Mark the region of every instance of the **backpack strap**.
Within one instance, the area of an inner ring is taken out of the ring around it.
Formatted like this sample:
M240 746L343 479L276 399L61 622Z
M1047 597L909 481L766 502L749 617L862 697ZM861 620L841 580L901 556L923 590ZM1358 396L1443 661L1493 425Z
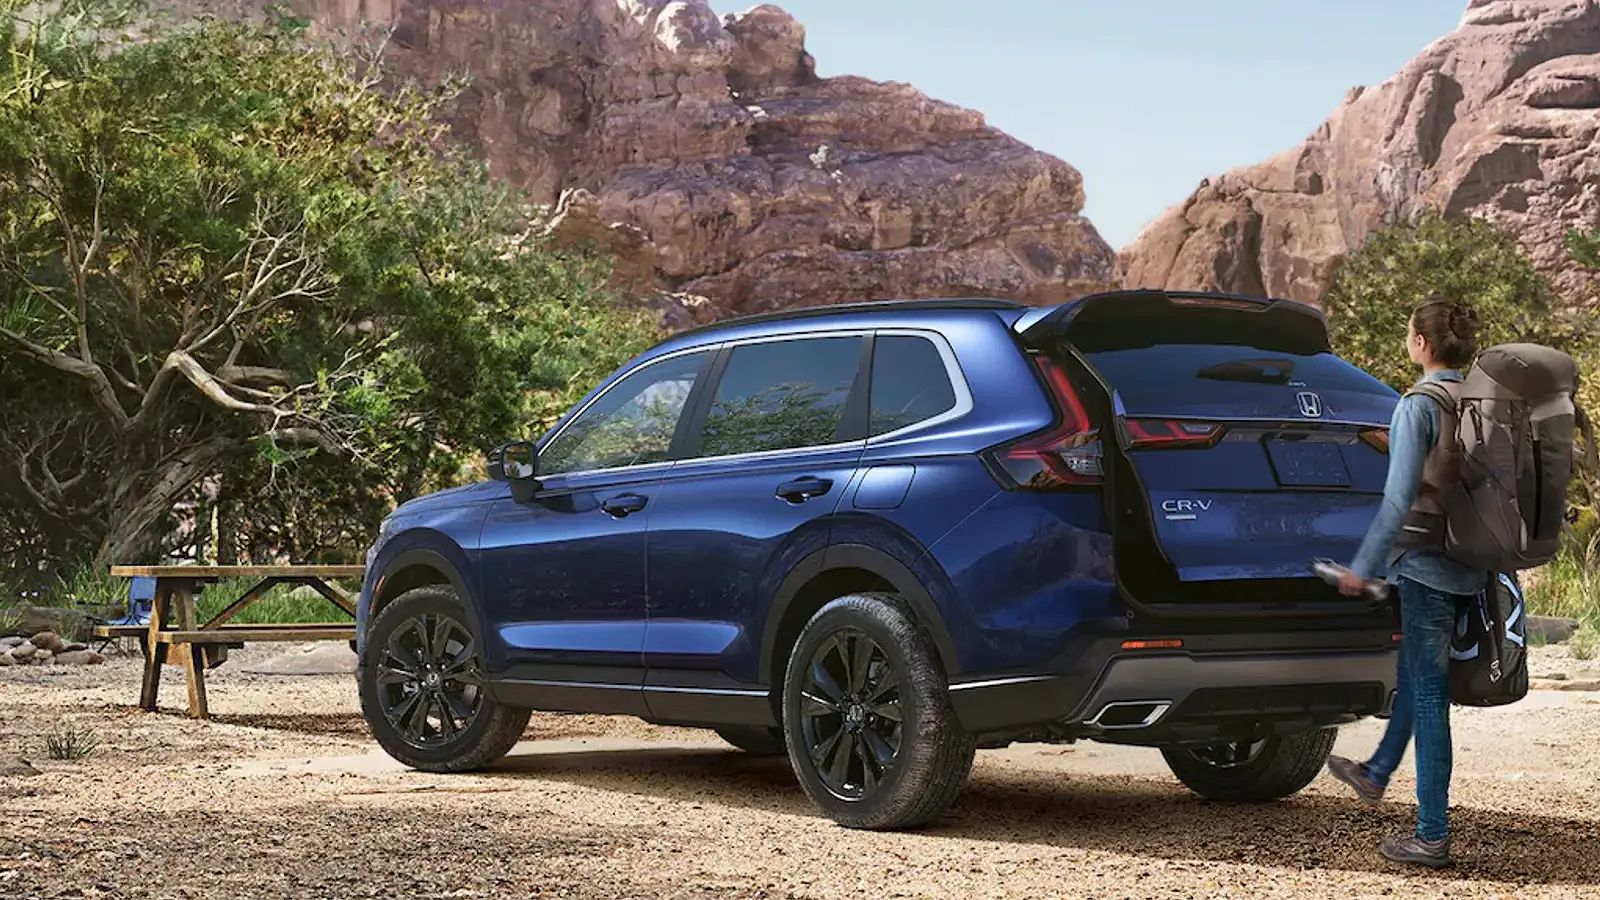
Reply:
M1454 415L1457 410L1458 400L1457 393L1440 381L1424 381L1416 384L1403 395L1405 396L1420 395L1430 398L1441 407L1443 411Z

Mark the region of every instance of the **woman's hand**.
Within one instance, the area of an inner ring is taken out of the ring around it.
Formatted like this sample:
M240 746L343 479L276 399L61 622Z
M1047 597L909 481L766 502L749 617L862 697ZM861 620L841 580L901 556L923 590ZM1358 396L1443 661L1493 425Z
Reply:
M1341 574L1338 584L1338 589L1345 597L1356 597L1361 595L1367 584L1367 580L1355 572L1347 569Z

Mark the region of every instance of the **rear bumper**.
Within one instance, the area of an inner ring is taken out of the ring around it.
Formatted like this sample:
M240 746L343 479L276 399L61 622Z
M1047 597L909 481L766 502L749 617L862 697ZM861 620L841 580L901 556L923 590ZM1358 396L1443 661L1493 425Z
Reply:
M1396 684L1397 658L1392 647L1353 650L1305 651L1115 653L1103 658L1091 677L1081 666L1053 673L1015 675L952 682L951 697L957 716L969 732L983 736L1087 738L1137 744L1199 742L1301 732L1387 713Z

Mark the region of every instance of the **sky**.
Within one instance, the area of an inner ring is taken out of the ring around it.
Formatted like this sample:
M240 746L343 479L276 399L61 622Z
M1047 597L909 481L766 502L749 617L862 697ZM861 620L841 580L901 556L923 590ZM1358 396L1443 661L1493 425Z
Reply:
M1203 178L1265 158L1300 143L1332 112L1350 87L1383 82L1433 40L1456 28L1466 0L777 0L807 28L807 45L823 76L846 74L909 82L933 97L980 110L991 124L1076 166L1085 175L1086 213L1114 249L1120 249L1164 209L1188 196ZM753 0L711 0L718 13L743 11Z

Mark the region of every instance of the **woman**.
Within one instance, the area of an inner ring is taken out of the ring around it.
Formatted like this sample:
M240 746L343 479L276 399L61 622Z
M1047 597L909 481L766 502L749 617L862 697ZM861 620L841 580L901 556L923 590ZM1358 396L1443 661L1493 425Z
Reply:
M1382 741L1368 762L1359 763L1336 756L1329 759L1329 771L1369 803L1379 802L1414 733L1416 744L1418 819L1415 834L1383 840L1380 852L1393 861L1439 868L1450 864L1447 812L1452 753L1449 729L1449 652L1457 611L1486 584L1487 573L1454 561L1443 554L1437 490L1453 481L1455 410L1444 402L1458 393L1462 370L1475 357L1476 316L1460 304L1435 295L1416 307L1408 324L1406 344L1410 360L1423 369L1423 380L1400 400L1391 420L1389 466L1381 508L1339 586L1345 595L1357 596L1369 579L1385 576L1396 585L1400 600L1403 631L1395 706Z

